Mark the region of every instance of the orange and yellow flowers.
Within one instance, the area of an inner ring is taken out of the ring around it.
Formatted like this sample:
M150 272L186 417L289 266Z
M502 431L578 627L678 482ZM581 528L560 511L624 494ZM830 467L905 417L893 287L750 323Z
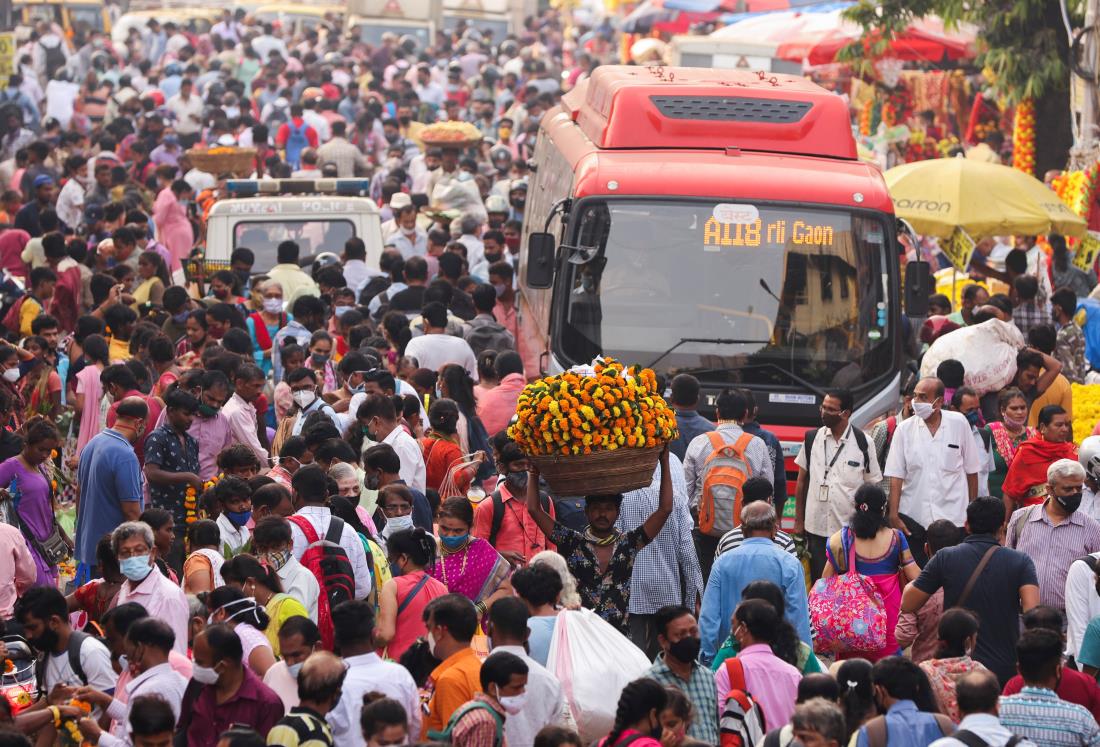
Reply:
M628 369L614 359L605 358L594 365L594 374L589 376L571 371L538 380L527 385L517 400L517 422L510 427L509 434L527 453L535 455L574 455L628 448L654 447L678 436L675 415L657 391L654 371L635 366Z

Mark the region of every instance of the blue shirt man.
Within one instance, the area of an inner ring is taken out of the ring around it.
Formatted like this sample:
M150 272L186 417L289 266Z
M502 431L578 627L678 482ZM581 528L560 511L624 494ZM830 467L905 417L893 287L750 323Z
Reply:
M954 722L946 715L923 712L917 708L915 700L920 694L925 678L917 664L898 655L880 660L875 664L871 676L876 704L886 715L873 718L859 729L856 747L868 747L888 744L892 747L925 747L941 737L950 736L956 729Z
M99 433L85 446L80 456L77 474L81 499L76 521L76 558L78 562L77 582L81 583L87 578L83 578L96 564L96 548L99 540L123 522L136 520L141 513L143 500L141 470L133 445L143 435L148 409L143 399L129 396L119 404L115 426Z
M730 622L733 612L741 600L742 590L751 582L761 580L773 582L783 591L785 600L785 615L795 628L802 641L811 645L811 638L807 598L803 569L797 558L776 546L773 540L777 522L775 508L769 503L759 501L746 505L742 511L742 528L746 538L740 547L724 554L715 561L704 592L699 623L702 641L701 660L709 665L717 649L730 633Z
M716 425L698 413L696 409L698 404L700 385L698 380L690 374L679 374L670 381L670 402L676 414L677 426L679 433L678 437L670 443L670 450L682 463L688 446L696 436L716 430Z

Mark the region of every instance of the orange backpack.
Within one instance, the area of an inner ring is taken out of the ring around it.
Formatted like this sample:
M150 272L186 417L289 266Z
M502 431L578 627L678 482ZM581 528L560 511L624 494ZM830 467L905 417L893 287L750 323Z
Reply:
M751 476L752 470L744 454L754 435L744 432L730 445L718 431L707 434L713 450L703 463L703 485L699 508L699 527L702 532L712 537L720 537L740 524L740 517L743 495L742 489L745 482Z

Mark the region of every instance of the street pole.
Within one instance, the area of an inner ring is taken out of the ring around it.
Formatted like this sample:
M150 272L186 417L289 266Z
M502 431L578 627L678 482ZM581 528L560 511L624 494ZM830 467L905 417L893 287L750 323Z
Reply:
M1071 85L1076 89L1080 84L1080 116L1077 142L1074 149L1081 166L1086 166L1097 143L1097 79L1100 45L1096 37L1096 25L1100 16L1100 0L1087 0L1084 25L1085 31L1085 45L1082 66L1092 74L1092 80L1071 81Z

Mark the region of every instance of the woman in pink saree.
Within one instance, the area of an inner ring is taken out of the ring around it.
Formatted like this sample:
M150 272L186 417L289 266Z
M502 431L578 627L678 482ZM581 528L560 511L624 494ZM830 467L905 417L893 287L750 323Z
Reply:
M839 652L836 659L865 658L873 662L900 653L894 633L900 611L902 590L907 582L915 580L920 571L909 549L905 535L890 526L886 518L887 496L877 485L864 484L854 494L855 510L848 525L832 536L827 544L827 563L822 574L825 578L847 572L848 561L853 543L856 571L874 583L884 604L886 612L886 645L878 651L861 651Z
M429 571L430 575L444 584L450 593L459 594L468 598L474 603L480 618L496 599L512 595L510 580L511 567L486 540L474 537L470 534L473 523L473 509L466 496L455 496L444 501L438 512L438 529L441 546L441 555Z
M166 246L173 255L181 262L187 259L194 244L194 237L192 227L186 211L187 202L193 197L194 191L187 182L180 179L160 191L153 205L153 217L156 227L157 240Z

